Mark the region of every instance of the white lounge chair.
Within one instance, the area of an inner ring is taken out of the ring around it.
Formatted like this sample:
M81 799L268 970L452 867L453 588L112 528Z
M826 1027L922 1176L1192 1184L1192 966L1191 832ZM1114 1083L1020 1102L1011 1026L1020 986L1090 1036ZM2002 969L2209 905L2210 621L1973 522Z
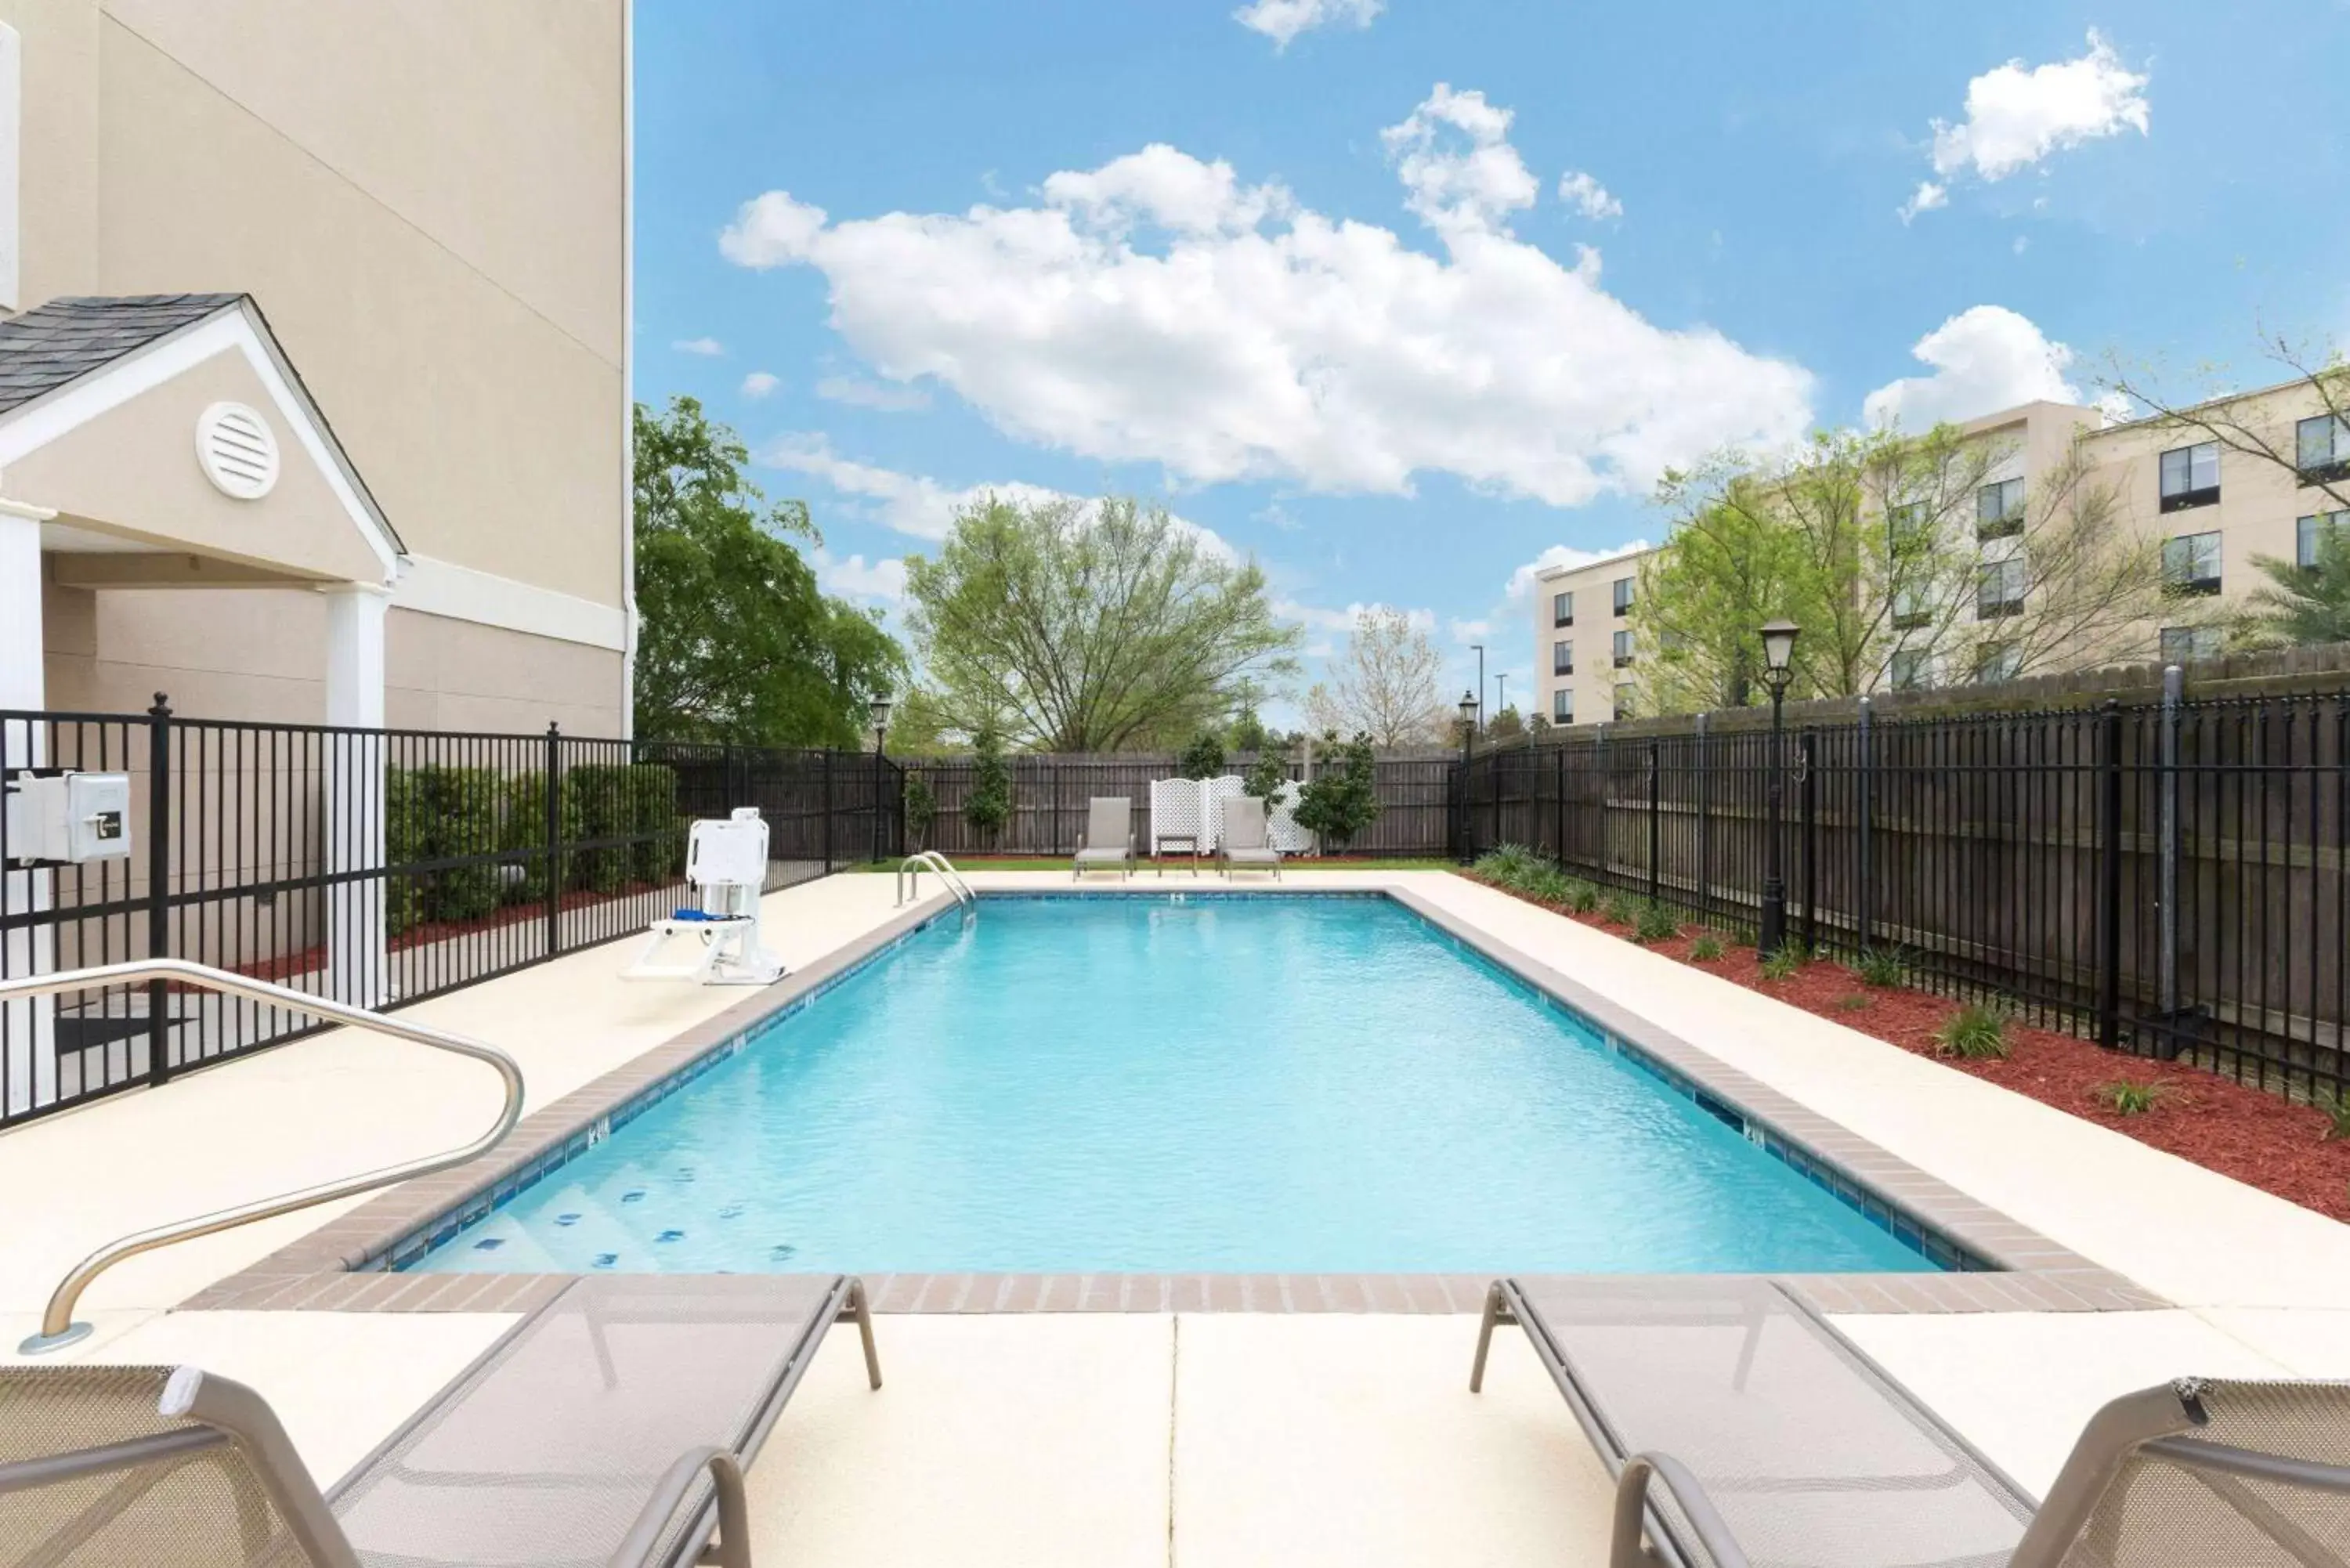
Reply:
M768 829L755 806L736 809L730 819L695 821L691 831L686 876L699 894L699 903L650 924L647 943L620 978L636 981L688 980L705 984L766 985L785 975L784 962L762 945L759 908L768 860ZM697 944L690 962L660 962L665 949L683 938Z
M1277 881L1281 875L1281 855L1270 844L1265 801L1253 796L1242 795L1222 800L1219 857L1221 869L1228 878L1235 868L1269 870Z
M1134 839L1131 801L1127 797L1091 797L1084 845L1074 855L1073 881L1091 870L1116 870L1129 877L1134 866Z

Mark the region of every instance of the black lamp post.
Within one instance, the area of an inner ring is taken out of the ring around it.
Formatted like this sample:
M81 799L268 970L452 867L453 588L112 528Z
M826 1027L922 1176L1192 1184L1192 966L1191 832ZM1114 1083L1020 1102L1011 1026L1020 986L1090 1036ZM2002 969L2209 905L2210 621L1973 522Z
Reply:
M1460 864L1469 865L1474 857L1471 836L1471 816L1469 799L1471 762L1480 705L1476 691L1465 691L1459 704L1461 733L1462 755L1458 830Z
M1767 786L1766 861L1762 898L1758 954L1766 960L1776 955L1783 945L1785 933L1785 896L1782 866L1783 753L1783 702L1792 677L1792 651L1801 628L1791 621L1777 618L1760 628L1765 659L1764 678L1772 698L1772 723Z
M877 692L868 700L868 714L875 734L873 774L873 805L872 859L878 863L883 858L883 785L886 763L884 753L887 723L893 703L887 692Z

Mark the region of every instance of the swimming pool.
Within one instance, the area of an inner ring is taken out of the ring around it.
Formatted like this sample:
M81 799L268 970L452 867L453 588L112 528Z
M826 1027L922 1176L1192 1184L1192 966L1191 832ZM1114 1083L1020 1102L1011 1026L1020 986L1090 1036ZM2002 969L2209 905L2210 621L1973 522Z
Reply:
M934 920L412 1263L428 1270L565 1272L1832 1272L1932 1269L1928 1258L1708 1109L1594 1027L1380 895L991 896L977 921Z

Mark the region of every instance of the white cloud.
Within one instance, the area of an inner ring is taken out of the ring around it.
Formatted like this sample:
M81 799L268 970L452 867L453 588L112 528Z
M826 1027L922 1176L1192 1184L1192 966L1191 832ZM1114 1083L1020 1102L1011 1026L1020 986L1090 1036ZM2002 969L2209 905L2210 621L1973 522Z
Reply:
M1577 208L1584 216L1595 220L1608 220L1621 218L1624 206L1595 177L1586 172L1570 171L1562 176L1557 191L1559 199Z
M1435 233L1437 254L1411 248L1391 229L1306 210L1276 185L1247 185L1228 168L1162 146L1045 181L1038 205L837 221L778 190L746 202L720 241L726 256L750 267L809 265L827 278L832 325L884 379L947 385L1009 434L1105 462L1154 462L1184 483L1272 479L1318 493L1410 494L1416 472L1449 472L1481 489L1571 506L1607 492L1646 492L1661 471L1727 444L1768 445L1796 438L1809 425L1812 378L1800 366L1752 354L1708 327L1659 327L1601 289L1596 251L1568 265L1507 233L1506 216L1535 201L1539 186L1506 140L1509 112L1444 85L1384 136L1410 209Z
M2067 345L2049 339L2032 320L2002 306L1976 306L1945 321L1913 346L1912 356L1933 369L1931 375L1897 379L1869 393L1864 400L1864 417L1872 426L1923 430L1939 422L1965 421L2032 400L2078 402L2081 393L2063 375L2075 356Z
M1235 21L1273 39L1282 50L1300 34L1327 25L1347 22L1367 28L1384 8L1384 0L1254 0L1232 13Z
M719 340L707 336L695 338L674 340L671 345L674 351L702 357L722 357L725 352L723 346Z
M779 377L764 370L757 370L745 375L740 386L742 395L754 399L765 398L781 385Z
M929 393L918 388L888 385L862 378L836 376L820 379L813 389L820 398L847 405L889 411L908 411L927 409L931 401Z
M1479 639L1492 636L1494 624L1487 618L1454 619L1450 622L1449 628L1453 639L1462 645L1474 645Z
M1509 578L1503 592L1504 605L1513 612L1523 612L1531 606L1542 573L1557 567L1575 568L1594 565L1646 551L1654 547L1648 540L1638 540L1596 551L1560 545L1549 546L1533 561L1518 566Z
M1384 604L1356 601L1338 608L1313 606L1288 597L1274 599L1271 607L1276 618L1297 622L1314 630L1352 633L1360 617L1370 611L1400 609L1409 626L1424 634L1434 632L1438 622L1434 612L1427 608L1406 608Z
M1948 202L1948 190L1946 185L1929 181L1921 182L1911 199L1898 210L1898 214L1905 226L1921 213L1945 207Z
M907 572L902 558L878 558L868 564L862 553L837 558L819 547L815 556L819 585L826 592L856 601L894 607L904 600Z
M1992 182L2043 165L2052 154L2133 129L2144 136L2150 129L2150 105L2145 91L2149 77L2127 69L2107 40L2094 29L2088 34L2087 52L2079 58L2031 67L2015 58L1970 79L1962 121L1934 121L1931 160L1937 181L1925 183L1903 212L1905 219L1943 203L1949 180L1964 175Z

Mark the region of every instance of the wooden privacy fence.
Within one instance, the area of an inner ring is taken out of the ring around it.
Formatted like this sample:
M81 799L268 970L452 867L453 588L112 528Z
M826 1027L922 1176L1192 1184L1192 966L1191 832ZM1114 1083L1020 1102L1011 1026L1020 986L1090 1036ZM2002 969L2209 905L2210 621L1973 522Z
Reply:
M1021 753L1003 758L1013 780L1012 816L999 830L983 835L963 817L976 763L968 756L899 760L906 774L926 780L937 803L937 815L920 846L954 857L989 854L1058 856L1073 854L1082 835L1090 797L1120 794L1133 802L1138 848L1150 844L1150 784L1178 775L1173 754L1126 753L1104 755ZM1345 847L1349 855L1430 857L1450 854L1454 841L1454 794L1459 761L1451 752L1384 755L1376 763L1375 785L1382 809L1377 821ZM1244 773L1254 757L1245 753L1228 760L1227 772ZM1294 762L1287 771L1295 778L1303 771Z
M1756 924L1768 852L1769 788L1775 771L1783 796L1782 859L1791 935L1819 950L1898 946L1918 977L1950 992L2001 997L2033 1017L2151 1057L2194 1059L2245 1080L2322 1097L2344 1092L2343 1025L2350 1012L2350 891L2343 855L2350 826L2350 696L2334 693L2012 713L1877 721L1864 703L1856 722L1788 728L1774 769L1771 730L1748 712L1666 731L1592 730L1476 757L1469 767L1461 815L1470 850L1521 843L1556 857L1570 871L1712 923L1745 929Z

